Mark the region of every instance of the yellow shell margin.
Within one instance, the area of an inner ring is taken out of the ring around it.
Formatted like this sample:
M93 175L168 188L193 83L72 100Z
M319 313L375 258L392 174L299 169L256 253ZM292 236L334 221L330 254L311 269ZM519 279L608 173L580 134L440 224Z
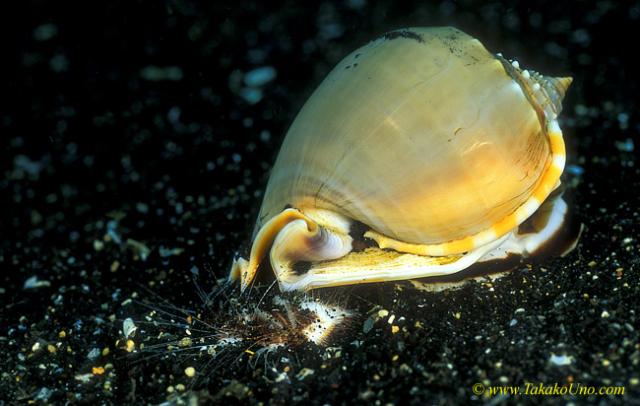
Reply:
M489 228L478 233L461 239L449 241L444 243L427 245L407 243L390 238L371 230L366 232L363 236L375 240L379 247L383 249L387 248L402 252L419 255L436 256L443 256L467 252L484 245L501 237L521 224L537 210L555 188L557 187L566 162L566 152L562 132L556 118L547 120L546 130L551 152L550 163L543 175L540 182L528 200L509 215Z

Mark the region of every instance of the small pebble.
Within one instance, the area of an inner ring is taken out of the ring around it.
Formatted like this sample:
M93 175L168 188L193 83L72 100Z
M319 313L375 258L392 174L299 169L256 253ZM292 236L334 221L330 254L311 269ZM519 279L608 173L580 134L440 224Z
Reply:
M37 276L33 276L29 278L24 282L23 289L27 290L28 289L34 289L52 286L50 282L46 280L40 280Z
M129 338L137 329L137 327L134 322L131 318L126 318L123 322L123 326L122 328L125 338Z
M187 377L191 378L195 376L196 372L195 368L190 366L190 367L185 368L184 372Z
M92 373L95 375L100 375L104 374L105 370L103 366L102 368L101 366L99 367L92 367Z
M275 79L277 75L276 71L273 67L269 66L265 66L263 67L257 68L246 73L244 77L244 82L246 86L253 87L260 87L265 85Z
M573 358L572 356L562 355L558 355L552 354L549 360L552 364L559 366L564 366L569 365L573 362Z

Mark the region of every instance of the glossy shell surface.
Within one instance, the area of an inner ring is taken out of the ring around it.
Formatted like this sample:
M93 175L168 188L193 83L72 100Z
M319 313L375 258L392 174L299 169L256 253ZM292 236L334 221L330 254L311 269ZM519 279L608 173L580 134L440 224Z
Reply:
M406 242L426 244L458 239L487 229L511 213L526 201L538 184L550 158L549 143L537 114L521 88L506 71L501 61L487 51L479 41L455 29L413 29L414 36L378 39L348 56L334 69L308 101L291 126L272 172L259 218L264 221L276 215L287 205L302 209L319 208L336 211L365 224L382 234Z
M267 224L289 207L310 215L319 226L347 235L349 226L359 224L380 247L420 255L444 255L461 254L495 241L514 229L532 215L558 184L564 165L564 145L556 118L570 78L550 78L521 69L518 65L488 52L479 41L453 27L413 28L391 32L353 52L338 64L307 101L288 131L270 177L254 235L254 241ZM336 213L346 224L343 228L313 213Z

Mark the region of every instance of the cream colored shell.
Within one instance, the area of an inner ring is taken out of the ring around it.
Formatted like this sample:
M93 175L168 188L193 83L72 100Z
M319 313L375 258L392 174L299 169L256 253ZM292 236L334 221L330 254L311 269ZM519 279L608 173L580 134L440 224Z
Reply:
M548 163L549 145L538 116L520 87L508 74L500 61L486 50L480 42L455 29L412 29L422 40L399 37L392 40L381 38L354 52L338 64L306 103L289 130L271 175L259 218L264 221L276 215L287 205L301 209L318 208L336 211L365 224L381 234L410 243L429 244L462 238L488 228L511 213L531 195Z
M237 266L252 279L259 262L272 243L271 262L275 269L280 262L294 263L294 258L284 260L274 253L275 247L288 254L304 251L303 261L320 261L340 258L352 250L349 227L360 222L379 247L419 255L443 255L464 254L479 247L490 245L514 229L535 211L557 185L564 166L564 145L556 118L571 78L549 78L520 69L518 65L488 52L479 41L453 27L413 28L390 33L353 52L337 65L308 100L289 129L270 177L254 234L254 244L248 272L245 263ZM333 235L332 249L320 252L301 236L307 228L310 233ZM288 232L279 232L297 218L302 228L289 227ZM476 251L474 262L485 252ZM282 211L289 207L296 211Z

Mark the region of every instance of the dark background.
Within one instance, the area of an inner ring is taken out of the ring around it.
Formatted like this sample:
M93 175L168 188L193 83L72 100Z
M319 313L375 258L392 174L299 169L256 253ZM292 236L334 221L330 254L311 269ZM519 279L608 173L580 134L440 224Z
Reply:
M30 1L3 11L2 79L0 83L0 270L0 351L0 404L35 400L40 403L140 403L182 399L320 402L397 402L402 398L439 403L472 401L494 403L523 401L613 403L640 399L638 192L636 99L640 67L636 59L640 5L627 2L469 2L396 2L356 0L317 3L240 1L229 4L177 1L86 2L92 6L60 2ZM528 266L493 284L472 283L459 291L423 295L386 284L356 289L350 304L364 314L383 308L404 319L397 335L383 319L365 333L358 319L332 351L312 346L289 348L256 363L242 351L215 363L163 348L129 355L119 341L123 317L143 318L143 303L165 303L195 309L202 305L195 283L206 291L225 275L235 250L248 241L271 164L290 122L314 88L343 56L386 31L406 26L453 25L479 38L487 47L545 74L574 76L561 119L569 152L568 180L573 210L586 227L580 246L571 255ZM470 389L476 381L488 385L520 385L524 382L626 386L625 397L476 397ZM253 90L242 83L246 72L265 66L273 67L277 77ZM183 375L185 365L199 365L196 382ZM564 356L569 365L559 365L553 356ZM315 371L303 379L298 373L305 368Z

